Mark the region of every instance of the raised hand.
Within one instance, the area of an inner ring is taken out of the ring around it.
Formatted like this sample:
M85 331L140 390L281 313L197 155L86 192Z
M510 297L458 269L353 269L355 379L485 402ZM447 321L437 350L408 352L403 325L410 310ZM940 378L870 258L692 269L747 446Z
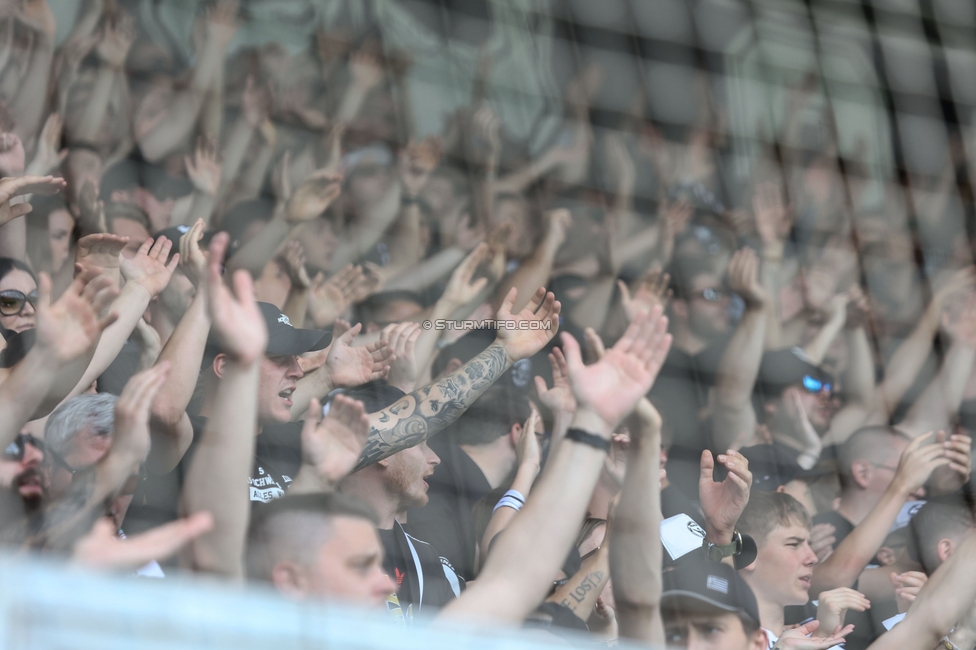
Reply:
M17 11L16 16L19 21L31 29L44 35L48 38L52 39L56 36L57 27L55 18L46 0L25 0Z
M322 273L317 274L312 284L309 300L310 313L314 322L317 327L324 327L334 322L346 309L350 305L368 296L377 283L375 277L367 275L362 267L350 264L327 280Z
M200 245L206 225L202 219L198 219L196 223L185 233L181 237L179 243L179 251L180 269L198 291L206 278L208 262L206 253L200 249Z
M354 85L364 91L371 89L383 81L384 73L381 56L373 47L365 47L351 54L349 62L349 70Z
M299 242L294 240L288 242L278 259L284 263L284 267L291 281L292 286L303 290L309 288L311 283L305 265L305 256L303 248Z
M85 179L78 193L78 227L83 234L94 234L107 232L104 214L104 203L98 199L98 190L92 179Z
M587 366L583 364L579 345L571 335L564 333L561 338L566 358L570 381L578 406L576 420L592 432L608 437L617 424L632 411L640 398L648 392L662 366L671 344L671 336L667 334L667 318L663 317L658 307L649 314L639 314L614 346L608 350L597 363Z
M117 454L120 459L133 465L127 475L135 472L148 455L150 446L150 432L149 428L150 410L153 400L169 373L170 365L166 360L152 367L131 377L123 389L115 405L115 414L110 454Z
M821 627L819 621L815 620L784 632L770 650L827 650L833 646L844 642L844 638L854 630L854 625L835 628L830 635L822 637L809 636Z
M892 484L892 488L897 489L901 495L906 498L917 493L925 484L933 472L937 469L944 466L953 466L957 472L968 472L968 468L953 461L943 444L927 444L935 438L935 432L930 431L912 440L902 453ZM945 432L939 432L943 437Z
M362 402L338 394L331 402L328 414L322 419L322 407L317 399L311 399L304 420L304 425L301 433L303 464L311 469L324 488L331 488L354 469L366 442L370 427Z
M928 577L925 573L914 571L911 571L900 574L890 573L890 580L895 588L896 600L899 613L906 613L913 603L922 587L926 584Z
M539 413L533 409L528 419L522 428L521 433L516 445L517 466L533 469L537 475L541 465L541 447L537 432L540 422Z
M186 517L151 529L143 533L124 539L118 537L115 523L107 517L99 519L88 534L77 542L72 553L72 563L94 569L120 571L132 571L154 560L164 560L174 554L192 540L213 529L213 518L209 512L198 512Z
M272 99L270 87L266 85L258 86L250 74L246 79L241 105L243 117L250 127L257 128L267 119L271 109Z
M544 242L549 249L554 252L563 244L572 225L572 216L569 210L564 208L559 208L545 213L544 217L546 225L546 230Z
M241 24L238 15L239 4L238 0L219 0L216 4L207 11L207 33L211 40L223 50L227 46Z
M323 169L313 173L295 188L286 204L285 215L289 223L300 223L309 221L321 215L341 193L342 174Z
M118 294L110 279L91 270L81 272L54 305L50 304L51 280L45 273L40 274L38 288L36 339L35 346L49 355L55 364L63 364L79 357L97 343L102 332L118 318L114 313L104 317L100 316Z
M931 487L939 492L946 493L951 493L959 489L969 481L972 463L972 438L965 434L954 434L948 437L944 432L940 431L936 433L935 444L944 448L945 457L950 460L949 464L938 468L933 471L930 482Z
M392 324L383 329L381 339L389 341L388 348L393 355L387 379L389 384L398 388L405 393L410 393L415 389L420 370L415 353L415 345L422 332L420 324L411 322Z
M516 314L511 313L517 298L517 290L514 286L506 296L496 314L498 325L497 341L501 343L512 362L532 356L543 348L554 337L559 325L560 303L555 300L554 294L540 287L525 308Z
M706 450L701 454L699 486L701 507L705 517L708 539L717 544L731 544L736 523L748 502L752 483L752 475L748 467L748 460L736 451L730 450L725 454L720 454L714 460L710 451ZM716 459L729 470L723 482L714 481L712 475Z
M26 161L24 148L19 136L12 132L0 133L0 176L7 177L15 177L24 175Z
M148 239L140 246L135 256L129 259L123 258L119 261L122 275L126 282L140 285L149 291L151 297L155 297L166 287L179 261L179 253L173 255L172 259L167 263L172 244L166 237L160 237L156 240Z
M621 304L629 321L633 320L637 313L641 311L648 312L656 305L661 307L662 311L666 308L672 294L670 287L670 275L653 268L638 280L637 286L633 294L622 280L617 281L621 296Z
M78 241L76 252L75 263L85 270L91 270L105 275L114 280L114 284L118 287L118 281L121 253L129 241L129 238L105 233L86 235Z
M823 562L829 557L833 550L833 546L836 540L835 534L836 530L834 526L830 524L816 524L811 528L810 546L818 558L818 562Z
M769 300L766 292L758 278L758 260L756 254L751 248L745 247L734 253L728 268L728 281L731 289L745 301L747 307L753 309L761 308Z
M52 113L46 120L38 139L36 151L29 167L31 171L41 174L48 174L58 169L68 153L68 148L60 148L63 126L63 122L58 113Z
M266 349L268 336L264 319L254 297L253 282L248 271L241 269L233 274L233 292L224 284L221 275L221 268L229 241L229 234L222 232L214 236L211 242L206 287L213 332L222 351L243 367L257 362Z
M548 357L552 370L554 384L552 388L548 388L544 378L537 375L534 379L539 400L554 413L563 412L572 415L576 410L576 402L569 379L567 361L560 348L554 348Z
M871 602L861 593L851 588L838 588L820 593L817 610L817 619L821 624L813 636L827 636L827 632L842 627L848 610L863 612L870 608Z
M457 308L465 305L475 299L488 284L488 279L483 277L473 281L476 270L490 258L490 250L488 244L482 243L474 248L452 273L441 298Z
M325 364L330 374L334 387L352 387L387 377L391 364L395 359L387 341L382 339L366 346L352 347L352 341L362 328L361 322L357 324L335 339L330 346L328 356Z
M10 200L15 197L30 194L40 194L47 195L54 194L62 190L67 185L63 179L50 176L19 176L0 179L0 227L15 218L28 214L32 210L29 203L20 203L11 205Z
M216 196L220 186L222 169L218 157L216 138L200 136L193 157L186 156L184 160L188 176L197 191L210 196Z
M103 62L112 68L119 69L123 68L128 52L136 36L134 21L129 13L125 13L115 20L115 24L105 26L100 40L95 49L96 53Z

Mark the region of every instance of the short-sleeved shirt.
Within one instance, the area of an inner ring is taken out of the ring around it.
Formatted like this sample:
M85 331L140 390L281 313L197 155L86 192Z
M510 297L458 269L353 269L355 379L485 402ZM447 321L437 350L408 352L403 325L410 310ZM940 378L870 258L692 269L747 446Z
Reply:
M278 425L266 426L257 437L254 462L247 487L252 505L263 504L284 496L300 469L302 460L301 435L302 422L290 422ZM198 446L203 438L207 418L200 416L189 416L193 432L193 439L183 458L171 472L163 475L150 475L142 480L136 490L125 518L124 527L131 535L179 518L179 497Z
M439 436L428 441L429 447L440 457L440 462L429 479L428 502L424 507L409 510L407 528L419 537L430 542L452 565L465 580L473 580L475 576L475 561L478 541L472 510L475 504L490 493L492 488L479 467L449 436Z

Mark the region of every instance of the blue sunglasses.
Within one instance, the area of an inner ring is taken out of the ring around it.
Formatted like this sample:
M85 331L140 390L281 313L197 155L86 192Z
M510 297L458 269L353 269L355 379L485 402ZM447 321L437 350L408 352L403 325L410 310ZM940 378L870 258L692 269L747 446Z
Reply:
M802 383L806 390L811 393L818 393L822 391L825 391L829 393L832 391L832 384L815 378L806 374L803 378Z

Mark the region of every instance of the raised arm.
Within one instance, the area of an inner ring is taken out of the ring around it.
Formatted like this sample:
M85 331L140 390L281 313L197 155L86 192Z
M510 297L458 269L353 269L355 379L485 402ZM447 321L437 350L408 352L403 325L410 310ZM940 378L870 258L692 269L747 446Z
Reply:
M250 276L242 270L233 275L233 293L221 280L221 265L229 239L226 233L220 233L212 239L206 285L207 301L214 332L225 356L218 358L220 381L204 433L189 468L181 497L186 514L208 511L214 514L215 529L191 543L192 565L197 570L237 578L243 574L243 557L250 507L246 485L253 461L257 426L256 400L261 359L267 344L267 332L264 321L253 295L253 286Z
M197 384L211 323L206 301L207 294L201 284L205 281L207 261L198 244L204 229L203 221L199 221L180 238L181 269L196 289L192 302L161 351L157 363L168 363L171 371L153 401L151 426L154 442L148 466L151 471L162 473L170 471L179 461L192 441L193 431L186 410ZM166 439L170 444L159 444Z
M651 387L670 347L671 337L666 332L667 320L656 310L650 315L642 314L633 322L624 335L596 364L584 367L578 343L568 334L562 335L573 390L579 406L572 425L581 432L560 445L526 505L501 537L474 585L442 610L439 619L445 621L465 620L517 624L533 611L544 598L576 535L590 496L602 467L612 431Z
M944 328L953 339L939 371L913 405L899 427L912 437L927 431L950 428L962 402L966 386L976 361L976 294L968 296L960 310L951 310L943 316Z
M240 249L228 262L228 268L233 270L242 269L248 270L254 277L258 277L281 245L305 223L321 215L340 194L342 176L325 170L319 170L310 176L296 188L280 213L276 213L260 232Z
M134 22L129 14L123 14L111 25L105 25L100 41L95 50L100 60L100 65L88 100L82 111L74 129L70 129L68 134L71 141L75 143L99 144L99 135L112 96L113 86L127 83L124 70L124 64L129 50L136 36Z
M512 288L517 288L521 295L530 296L533 287L543 286L547 285L554 265L556 254L564 241L572 222L571 213L565 209L558 209L546 213L546 232L543 238L530 257L524 260L517 269L502 279L495 293L494 304L498 306ZM515 309L524 306L516 302Z
M10 112L16 124L15 131L25 143L31 141L38 132L41 124L46 115L45 105L54 53L57 28L55 18L46 0L32 0L23 4L17 12L17 20L28 28L33 34L34 44L28 67L22 78L22 82L10 104Z
M635 413L639 423L632 437L626 472L619 502L614 512L610 536L610 569L616 613L621 637L632 639L648 644L664 645L663 623L659 607L662 588L662 545L657 541L663 516L661 511L660 490L661 416L645 396L638 403Z
M534 355L550 341L558 328L560 305L553 295L540 288L531 299L526 307L518 313L511 313L517 298L517 290L510 291L495 318L500 322L496 340L484 351L453 373L408 395L382 411L370 415L370 435L356 471L398 452L423 442L453 422L496 380L516 361Z
M761 362L768 318L766 308L769 297L757 277L758 262L755 254L751 249L745 248L735 254L730 263L728 273L729 284L735 292L742 296L746 304L746 310L723 354L716 373L714 422L712 447L717 450L730 449L741 434L752 434L756 426L756 417L751 398Z
M832 417L830 429L824 437L828 443L842 443L865 422L872 410L876 396L874 357L865 327L867 315L867 300L858 286L851 289L853 300L848 304L844 335L847 345L848 366L844 376L844 406Z
M152 299L166 287L179 261L179 254L175 254L167 265L167 259L173 243L162 236L156 240L147 239L133 258L120 260L121 273L126 282L111 308L119 317L103 334L88 367L68 397L83 393L108 367L116 358Z
M149 116L138 114L145 111L145 105L137 111L136 138L140 149L147 160L157 162L173 151L190 135L197 121L206 96L223 62L227 46L237 29L238 0L220 0L208 13L206 24L207 37L190 82L186 88L178 92L160 114Z
M934 435L930 432L913 440L903 453L893 480L877 504L863 521L848 535L825 561L815 565L810 593L812 599L821 592L841 587L851 587L864 569L881 547L901 508L909 497L924 485L933 471L942 466L951 466L954 470L968 473L968 467L963 468L956 462L954 453L941 445L924 445Z
M976 596L976 534L971 534L960 545L948 560L937 569L920 591L904 620L869 646L869 650L887 650L926 649L935 648L943 636L950 634L953 628L973 606ZM970 646L958 639L960 648ZM973 639L967 639L969 644L973 644Z
M875 406L867 424L884 424L915 380L919 371L930 353L933 339L941 322L943 310L951 297L965 291L972 291L976 286L976 269L970 267L957 272L942 286L935 290L933 297L923 315L909 337L898 347L885 368L884 378L879 386Z

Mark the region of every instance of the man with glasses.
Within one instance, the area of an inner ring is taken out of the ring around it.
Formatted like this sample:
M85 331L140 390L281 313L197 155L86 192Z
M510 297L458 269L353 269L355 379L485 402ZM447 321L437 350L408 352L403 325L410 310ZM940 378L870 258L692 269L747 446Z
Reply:
M823 448L822 437L829 429L836 409L833 394L835 384L832 376L812 363L800 348L789 348L763 353L759 369L754 406L756 413L771 435L778 454L797 463L804 469L810 469L818 462Z
M44 498L46 490L42 472L42 465L45 456L43 442L28 433L22 433L5 449L0 461L0 490L15 490L28 513L36 511Z

